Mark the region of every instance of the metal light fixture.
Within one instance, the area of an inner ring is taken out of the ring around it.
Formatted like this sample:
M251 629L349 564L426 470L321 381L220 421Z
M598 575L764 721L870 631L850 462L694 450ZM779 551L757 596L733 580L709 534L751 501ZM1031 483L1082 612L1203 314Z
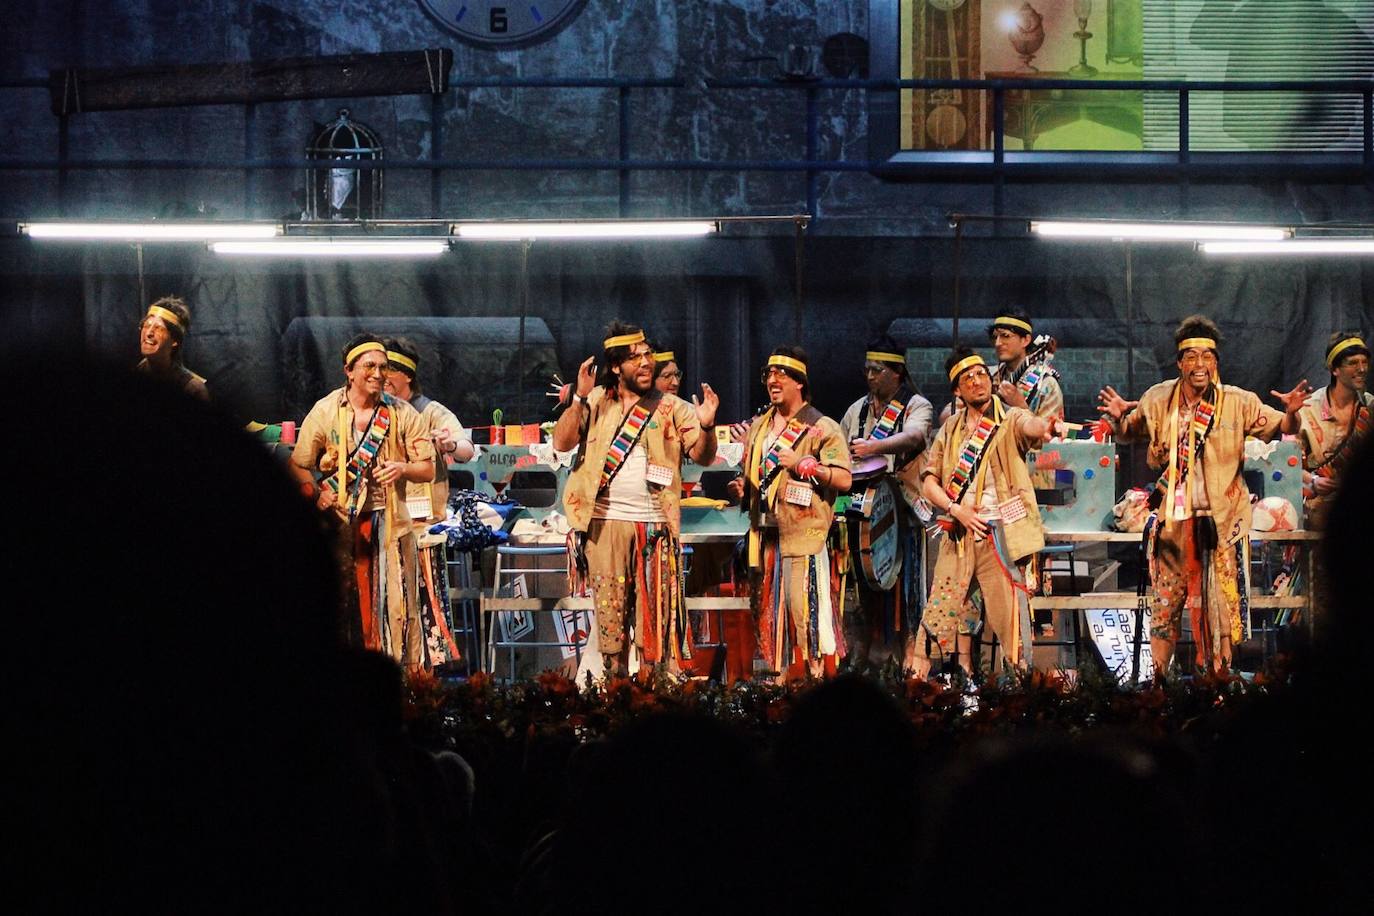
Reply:
M572 220L568 221L522 221L454 223L451 231L459 238L477 240L590 239L677 237L705 236L719 230L719 222L710 220L629 220L583 221Z
M255 241L219 241L210 243L209 248L214 254L231 255L295 257L303 256L346 257L371 257L436 256L448 250L450 242L446 239L420 238L357 238L300 237Z
M1202 242L1199 246L1204 253L1211 255L1265 255L1288 256L1339 255L1374 255L1374 238L1297 238L1280 241L1224 241Z
M1040 236L1058 238L1105 239L1151 241L1208 241L1217 240L1278 242L1290 236L1292 231L1283 227L1224 223L1215 224L1180 222L1119 222L1108 220L1069 221L1031 220L1030 231Z
M55 221L51 222L20 222L19 231L35 239L148 242L193 242L235 239L269 239L281 234L280 225L273 223L251 223L173 222Z

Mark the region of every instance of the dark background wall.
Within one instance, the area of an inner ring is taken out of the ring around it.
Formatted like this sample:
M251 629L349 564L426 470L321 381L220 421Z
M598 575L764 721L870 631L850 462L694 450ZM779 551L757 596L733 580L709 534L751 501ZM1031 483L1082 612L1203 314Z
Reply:
M683 77L686 88L632 92L630 138L634 157L685 159L793 159L806 150L802 97L795 93L708 90L706 78L774 74L773 59L795 44L814 48L835 32L868 33L868 3L591 0L571 26L544 44L501 54L463 46L438 29L414 2L93 2L11 3L11 27L0 33L0 83L46 76L50 68L272 60L285 56L453 47L455 75ZM55 341L132 360L141 300L172 291L189 297L196 316L187 360L246 415L272 420L296 406L286 397L281 334L295 316L364 316L386 331L386 317L515 316L522 300L517 246L468 245L436 262L334 265L219 260L192 246L147 247L142 298L134 250L119 246L41 247L25 240L0 239L0 301L8 342ZM1182 246L1139 246L1134 250L1133 305L1127 309L1123 247L973 236L962 244L961 303L969 334L1001 307L1019 304L1038 316L1087 319L1104 340L1124 341L1126 315L1135 314L1134 339L1170 366L1169 331L1178 318L1199 308L1220 321L1229 338L1222 367L1229 380L1262 391L1320 375L1321 343L1336 326L1371 328L1374 261L1212 262ZM727 416L739 416L760 400L756 369L772 345L794 339L794 248L788 229L776 236L719 238L687 243L535 244L529 260L529 313L547 323L564 376L597 347L603 323L614 315L640 321L683 356L689 384L707 379L722 393ZM952 312L954 249L946 213L991 211L990 184L888 183L863 172L821 176L817 216L805 243L803 344L812 350L818 403L833 414L859 394L863 342L901 318L946 319ZM89 114L71 118L70 149L78 157L301 157L312 127L345 105L384 137L388 156L416 158L429 154L431 99L417 96L257 105L251 141L241 106ZM1265 220L1281 222L1374 221L1374 197L1366 184L1318 185L1298 173L1270 183L1145 181L1008 184L1003 209L1014 214ZM52 171L0 171L0 217L203 215L266 218L298 210L302 171L282 168L247 180L242 171L73 171L62 186ZM609 157L616 154L615 90L454 89L440 98L445 155L464 158ZM457 172L444 175L439 214L448 217L610 216L618 212L619 186L614 172ZM775 172L641 172L630 177L629 213L658 216L759 215L805 211L805 177ZM0 96L11 142L1 158L55 157L58 128L42 89L5 89ZM867 156L868 122L861 92L822 93L819 156L856 161ZM430 178L421 171L388 173L387 216L431 216ZM441 378L430 383L434 393L460 400Z

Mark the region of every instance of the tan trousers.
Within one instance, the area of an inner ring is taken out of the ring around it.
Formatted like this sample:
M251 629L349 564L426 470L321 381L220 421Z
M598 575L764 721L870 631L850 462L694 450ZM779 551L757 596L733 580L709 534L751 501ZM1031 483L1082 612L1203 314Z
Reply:
M691 652L681 597L681 567L680 544L669 536L665 526L617 520L594 519L589 523L585 549L596 620L599 651L608 656L625 651L627 631L633 626L635 642L643 662L652 665L666 658L691 658Z
M957 659L956 635L968 636L979 632L978 612L969 598L975 584L981 589L986 615L986 624L1001 645L1005 664L1020 666L1029 663L1030 641L1029 605L1025 595L1013 588L991 538L977 541L967 533L962 539L962 547L948 536L941 539L932 581L931 592L922 617L922 634L917 635L917 654L937 663Z

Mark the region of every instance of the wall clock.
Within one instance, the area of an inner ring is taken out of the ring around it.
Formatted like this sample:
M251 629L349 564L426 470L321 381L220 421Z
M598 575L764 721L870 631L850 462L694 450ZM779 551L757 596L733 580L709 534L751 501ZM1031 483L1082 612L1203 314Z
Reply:
M501 50L523 47L548 39L562 29L580 13L587 0L419 0L425 11L445 29L467 43L490 49Z

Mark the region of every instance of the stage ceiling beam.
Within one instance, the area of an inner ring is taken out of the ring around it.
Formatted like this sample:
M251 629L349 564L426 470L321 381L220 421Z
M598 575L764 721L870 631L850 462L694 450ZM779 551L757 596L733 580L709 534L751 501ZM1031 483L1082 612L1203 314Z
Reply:
M66 68L50 71L49 86L53 113L60 116L84 112L227 104L238 104L320 98L342 98L418 94L439 94L447 91L454 52L449 48L396 52L292 58L267 61L178 66L95 69Z

